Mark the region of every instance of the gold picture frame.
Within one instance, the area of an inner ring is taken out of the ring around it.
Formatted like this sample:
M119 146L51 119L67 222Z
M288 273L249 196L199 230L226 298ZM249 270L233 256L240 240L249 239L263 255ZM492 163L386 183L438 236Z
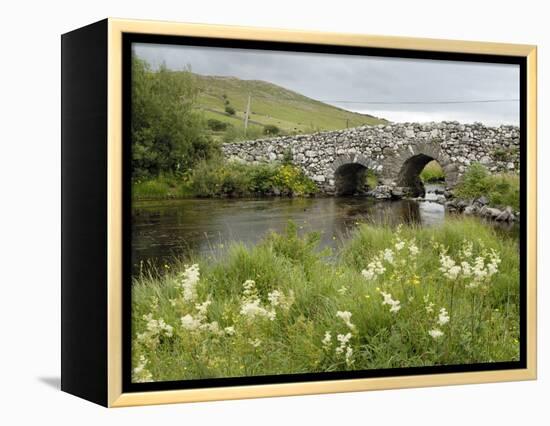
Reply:
M537 205L536 197L537 161L536 141L537 123L537 51L535 46L527 45L382 36L345 34L246 27L132 20L109 18L103 22L100 32L105 33L107 101L106 126L106 282L105 306L106 320L105 341L106 371L106 399L98 402L110 407L282 396L450 385L536 379L537 347L536 309ZM527 255L526 274L526 368L516 369L332 380L188 389L123 392L123 332L123 268L122 249L123 227L123 107L123 35L127 33L157 35L194 37L339 46L349 46L422 51L514 56L526 60L527 101L526 140L527 214L521 219L526 221ZM88 397L70 384L63 387L69 392ZM67 332L67 341L71 342L71 334ZM74 374L72 370L65 375ZM72 301L66 296L67 303Z

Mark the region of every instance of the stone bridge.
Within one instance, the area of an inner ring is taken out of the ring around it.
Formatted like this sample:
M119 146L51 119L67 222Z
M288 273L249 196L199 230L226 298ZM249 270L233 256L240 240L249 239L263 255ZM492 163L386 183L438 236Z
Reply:
M419 176L425 165L435 159L444 170L446 188L452 190L470 164L476 162L483 164L492 172L518 172L519 162L519 127L513 126L487 127L479 123L468 125L455 122L440 122L423 124L411 123L368 126L304 135L286 136L235 143L224 144L222 149L226 157L231 160L253 163L271 163L288 159L303 170L305 174L315 181L323 194L349 195L366 190L364 177L366 170L373 170L378 176L379 184L397 193L418 196L424 194L424 188Z

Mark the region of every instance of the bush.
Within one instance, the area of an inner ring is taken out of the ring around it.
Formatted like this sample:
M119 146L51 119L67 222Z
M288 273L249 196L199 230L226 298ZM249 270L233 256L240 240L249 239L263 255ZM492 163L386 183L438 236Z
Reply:
M210 129L214 131L225 131L232 124L215 119L207 119L207 124Z
M274 193L276 189L283 193L291 195L306 195L313 194L317 189L316 185L297 168L290 165L275 166L268 164L246 164L234 162L225 162L219 160L199 163L190 176L187 183L190 193L197 197L238 197L243 196L266 195Z
M510 148L506 149L502 148L498 148L493 151L493 157L495 160L504 162L509 161L516 157L517 153L517 148Z
M290 164L286 164L279 167L274 178L274 184L280 189L289 191L295 195L309 195L317 192L317 185L298 168Z
M290 148L286 148L283 153L283 164L292 164L294 158L293 155L292 151Z
M378 176L373 170L369 169L363 174L363 184L364 188L365 186L370 190L374 189L378 184Z
M219 146L205 133L206 123L201 112L196 109L197 96L199 92L194 75L188 71L172 72L162 65L158 71L153 72L145 61L134 58L132 66L132 116L131 125L132 147L132 173L134 178L153 178L161 174L182 173L191 168L197 161L209 158L219 151Z
M267 135L276 135L280 133L280 130L277 126L273 125L265 125L264 128L264 134Z
M506 174L502 173L491 175L485 166L478 163L474 163L468 169L464 175L463 179L457 187L454 194L460 198L469 199L476 199L484 196L488 198L490 205L499 207L510 206L519 211L520 197L519 176L514 174Z
M444 171L438 162L434 160L432 160L425 166L420 175L421 180L425 183L431 183L444 181L445 179Z
M230 115L232 115L232 116L236 114L236 110L231 106L228 103L225 107L225 112Z

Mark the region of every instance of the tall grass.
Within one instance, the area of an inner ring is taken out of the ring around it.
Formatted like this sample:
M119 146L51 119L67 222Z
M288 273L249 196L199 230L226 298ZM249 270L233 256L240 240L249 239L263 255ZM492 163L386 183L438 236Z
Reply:
M498 236L492 228L472 219L461 219L433 228L360 226L356 234L334 260L328 261L326 253L317 249L318 234L299 235L293 223L284 234L271 234L251 249L235 243L225 257L213 260L202 258L186 261L197 263L196 267L185 266L183 260L163 274L144 273L134 278L132 297L134 381L155 381L276 374L457 364L517 360L519 356L519 261L516 241Z
M178 198L183 198L191 195L188 186L183 178L172 175L162 175L162 174L155 178L145 179L135 179L132 183L132 199L137 200L152 200Z

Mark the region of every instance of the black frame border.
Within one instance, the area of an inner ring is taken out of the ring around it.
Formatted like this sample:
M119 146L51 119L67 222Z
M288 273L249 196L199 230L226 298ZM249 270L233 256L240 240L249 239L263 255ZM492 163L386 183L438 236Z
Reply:
M197 389L234 386L326 381L438 374L527 369L527 173L527 57L513 56L383 48L250 40L132 33L123 33L122 42L122 201L122 359L122 392L133 392ZM131 211L131 156L132 150L131 129L132 43L140 43L257 50L284 51L382 57L504 64L519 65L520 69L520 236L519 246L520 268L520 361L415 367L316 373L303 373L276 375L234 377L141 383L133 383L131 379L131 323L131 270L131 232L132 228Z

